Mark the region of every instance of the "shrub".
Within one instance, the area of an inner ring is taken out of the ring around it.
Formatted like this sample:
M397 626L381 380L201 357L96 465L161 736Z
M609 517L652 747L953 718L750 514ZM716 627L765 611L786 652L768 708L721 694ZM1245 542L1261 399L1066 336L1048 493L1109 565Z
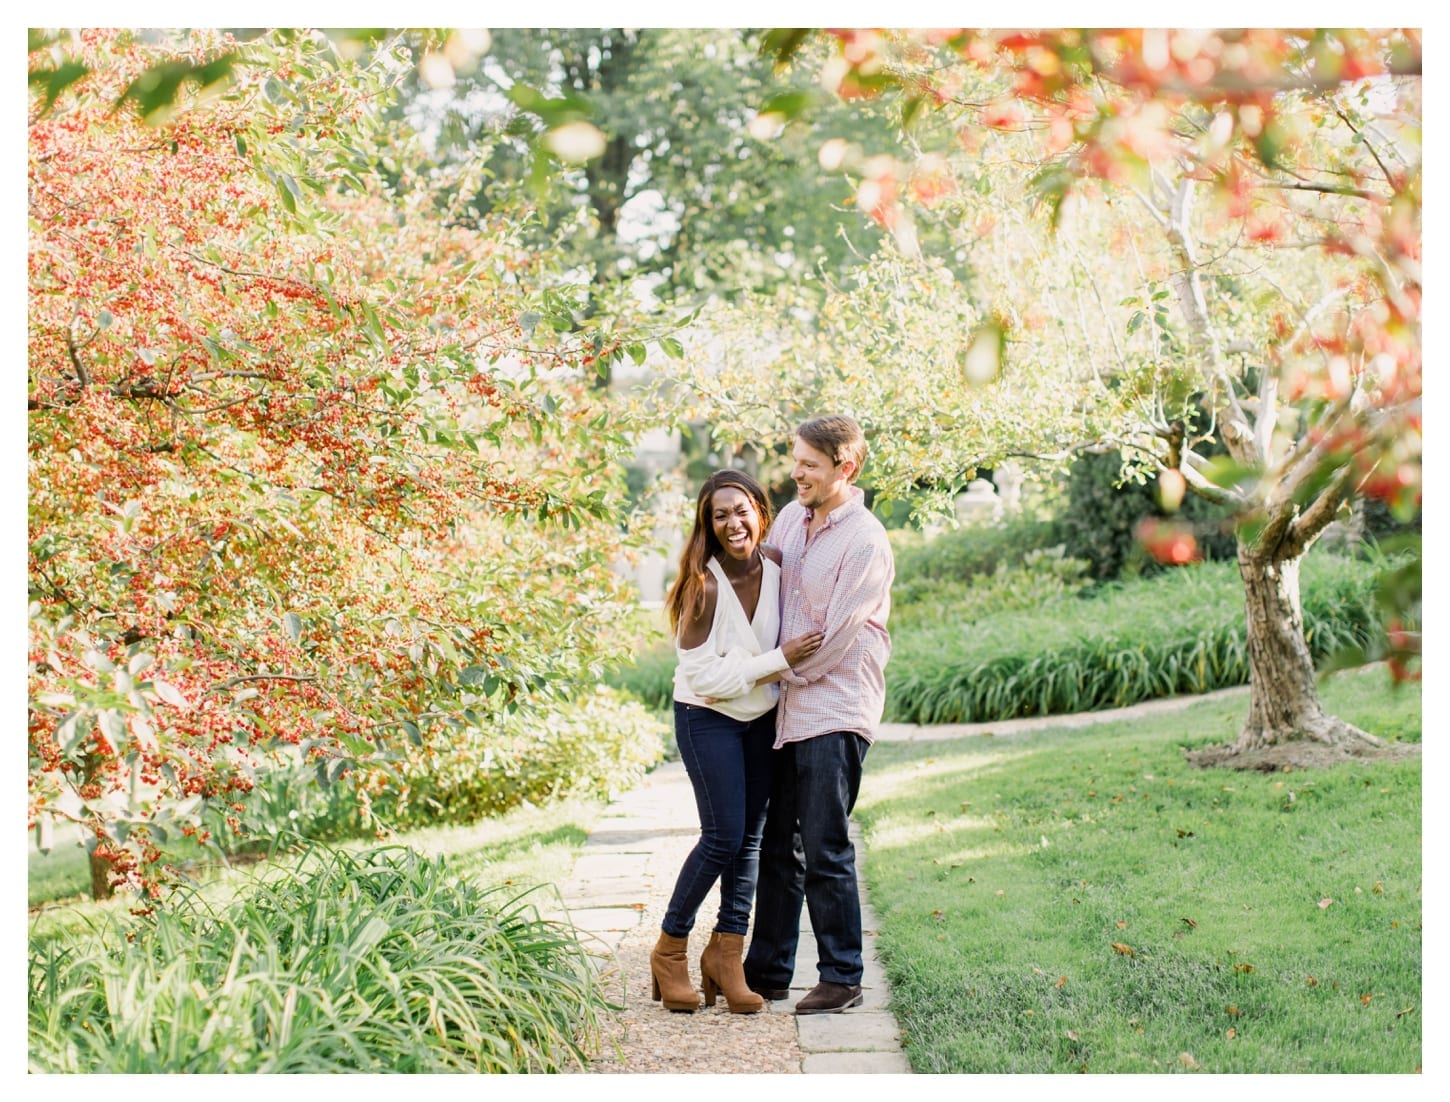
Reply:
M469 822L525 804L539 804L568 797L608 798L635 785L663 757L666 727L637 702L606 686L599 686L587 694L563 704L543 716L509 717L496 735L460 747L446 760L431 760L420 755L409 761L396 800L388 791L374 801L381 817L400 826Z
M240 849L266 849L278 833L293 833L312 840L335 841L372 835L380 825L397 828L473 822L520 806L576 797L605 799L636 784L662 757L667 729L639 704L602 685L573 700L562 702L545 712L526 712L504 717L493 729L461 731L451 746L428 745L412 749L394 777L375 776L361 796L351 783L320 784L316 767L302 764L264 774L242 807L249 838Z
M1068 597L1078 592L1088 584L1084 576L1088 566L1086 561L1067 557L1060 546L1027 551L1017 566L1000 560L993 572L972 574L964 580L917 577L893 587L893 601L889 624L893 633L908 632L940 623L944 609L951 609L953 615L965 620L975 620L997 612L1034 607L1050 600Z
M1027 552L1048 548L1059 542L1053 521L1016 519L999 525L985 526L976 525L947 530L930 537L916 529L891 530L888 534L892 547L896 572L895 593L906 589L922 580L965 580L978 574L993 574L999 566L1019 563Z
M30 945L28 976L30 1067L35 1072L157 1073L532 1072L583 1064L607 1001L572 927L542 919L531 904L452 876L443 858L426 859L402 847L377 848L355 855L314 845L300 860L276 867L230 903L219 907L187 889L177 890L163 911L143 920L116 920L103 930L66 934Z
M940 610L937 626L898 632L887 676L887 720L920 723L973 722L1116 707L1165 696L1206 691L1246 683L1248 672L1242 588L1234 563L1214 563L1098 588L1090 599L1062 599L1029 611L1004 612L969 622L951 609ZM1320 555L1305 560L1301 579L1306 638L1316 659L1323 659L1348 646L1367 647L1381 631L1373 603L1378 569L1371 563Z
M676 655L672 644L661 644L639 654L631 664L622 668L608 678L609 684L632 695L647 707L656 711L670 709L673 698L673 681L676 664Z
M1119 453L1086 454L1076 459L1068 475L1068 502L1056 525L1055 531L1070 556L1089 561L1092 577L1098 580L1113 580L1123 574L1156 573L1164 568L1144 553L1135 536L1136 524L1144 517L1163 515L1156 502L1153 482L1120 484L1122 463ZM1234 558L1235 543L1227 511L1189 492L1176 515L1193 525L1201 554L1210 560Z

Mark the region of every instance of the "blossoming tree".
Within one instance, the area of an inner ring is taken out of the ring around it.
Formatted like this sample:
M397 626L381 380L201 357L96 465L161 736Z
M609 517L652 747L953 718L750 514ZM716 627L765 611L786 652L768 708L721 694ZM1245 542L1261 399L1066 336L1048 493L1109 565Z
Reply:
M1354 497L1378 496L1408 519L1421 504L1420 43L1418 31L944 30L905 32L866 29L829 31L820 82L845 99L894 97L919 156L909 160L838 141L819 154L854 177L859 210L894 233L897 245L780 347L765 378L742 371L698 382L742 440L786 428L768 408L772 393L811 395L856 413L877 435L872 469L879 488L900 494L923 483L949 491L1011 454L1063 460L1085 447L1120 447L1137 477L1153 477L1170 509L1191 491L1232 507L1246 601L1253 703L1238 741L1197 758L1247 768L1382 752L1382 741L1321 709L1299 605L1299 562L1318 536ZM973 280L964 285L917 245L924 220L947 223ZM1391 669L1411 677L1419 640L1408 617L1388 624ZM1192 558L1194 533L1182 523L1146 535L1152 551L1177 562ZM781 59L805 63L805 31L775 34ZM1409 580L1405 613L1415 612L1418 584Z

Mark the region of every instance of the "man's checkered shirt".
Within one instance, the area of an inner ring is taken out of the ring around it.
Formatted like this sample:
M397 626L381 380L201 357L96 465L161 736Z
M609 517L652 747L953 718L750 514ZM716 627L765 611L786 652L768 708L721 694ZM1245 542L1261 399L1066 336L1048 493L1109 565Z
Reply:
M781 551L783 558L781 582L781 641L788 640L812 629L825 632L825 640L819 651L783 674L776 726L776 747L825 733L850 731L872 742L884 708L884 670L892 646L887 627L895 562L883 526L865 507L863 491L852 486L850 500L830 512L820 530L807 542L810 512L796 500L783 507L765 541Z

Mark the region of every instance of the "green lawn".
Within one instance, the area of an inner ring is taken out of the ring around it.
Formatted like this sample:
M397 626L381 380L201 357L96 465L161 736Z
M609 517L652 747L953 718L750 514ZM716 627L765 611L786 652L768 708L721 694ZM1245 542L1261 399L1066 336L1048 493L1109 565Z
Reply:
M1416 761L1269 775L1198 771L1183 762L1183 750L1231 738L1242 718L1244 701L1199 704L1179 714L1063 732L873 747L857 811L866 835L865 869L896 1012L917 1072L979 1073L1062 1072L1411 1073L1422 1064L1421 765ZM1330 709L1378 734L1419 741L1421 705L1418 685L1392 690L1382 668L1333 677L1323 690Z

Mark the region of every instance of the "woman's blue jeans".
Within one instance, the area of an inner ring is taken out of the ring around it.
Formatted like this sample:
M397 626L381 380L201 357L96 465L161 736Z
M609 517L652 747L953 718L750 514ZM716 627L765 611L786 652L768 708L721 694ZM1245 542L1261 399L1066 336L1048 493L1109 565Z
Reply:
M775 733L775 710L749 722L730 718L707 707L674 702L676 741L695 795L701 826L701 838L686 858L661 924L664 932L675 937L686 937L693 927L697 911L718 879L720 887L720 906L716 930L744 935L748 931L771 781L771 756Z

